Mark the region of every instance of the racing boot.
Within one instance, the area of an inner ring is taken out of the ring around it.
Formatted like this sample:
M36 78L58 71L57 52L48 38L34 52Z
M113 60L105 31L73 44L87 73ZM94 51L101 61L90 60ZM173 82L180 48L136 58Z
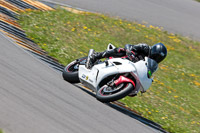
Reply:
M94 65L97 60L103 58L103 56L105 52L96 52L92 49L90 49L87 60L86 64L86 68L89 69L91 69Z
M90 49L88 55L88 56L85 67L88 69L91 69L94 64L95 60L94 55L95 52L94 49Z

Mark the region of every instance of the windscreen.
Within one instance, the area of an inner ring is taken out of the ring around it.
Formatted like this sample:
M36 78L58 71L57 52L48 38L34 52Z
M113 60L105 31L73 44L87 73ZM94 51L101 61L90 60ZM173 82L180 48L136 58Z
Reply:
M158 64L155 60L148 58L148 64L147 65L148 69L148 73L150 77L151 77L151 76L158 68Z

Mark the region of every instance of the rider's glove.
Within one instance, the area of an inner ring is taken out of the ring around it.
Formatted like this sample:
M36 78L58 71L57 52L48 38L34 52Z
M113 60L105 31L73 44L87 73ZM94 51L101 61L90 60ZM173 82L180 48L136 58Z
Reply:
M131 61L134 61L135 57L134 52L132 51L126 51L126 54Z

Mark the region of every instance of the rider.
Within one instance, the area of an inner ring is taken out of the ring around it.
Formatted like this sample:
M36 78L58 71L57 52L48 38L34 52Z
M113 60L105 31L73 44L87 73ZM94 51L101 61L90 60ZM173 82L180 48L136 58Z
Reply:
M127 44L126 43L125 48L117 48L107 51L107 50L103 52L95 52L89 56L87 62L86 61L86 66L88 69L92 68L92 67L97 60L102 58L117 57L121 57L125 56L129 59L134 62L136 62L140 60L144 59L145 55L146 56L152 59L153 59L158 63L160 63L167 55L167 49L164 44L160 43L158 43L152 46L146 45L148 44L141 43L136 45Z

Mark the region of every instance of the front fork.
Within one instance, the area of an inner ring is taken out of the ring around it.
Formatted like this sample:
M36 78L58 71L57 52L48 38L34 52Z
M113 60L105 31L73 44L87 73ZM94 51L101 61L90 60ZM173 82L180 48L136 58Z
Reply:
M132 83L132 84L135 88L135 83L130 79L125 76L128 76L128 73L125 74L120 76L118 79L114 80L114 79L109 82L108 83L107 85L111 87L120 85L122 83Z
M124 76L120 76L117 80L114 81L114 84L117 86L122 83L126 83L124 82L128 83L132 83L132 84L135 88L135 83L130 79Z

